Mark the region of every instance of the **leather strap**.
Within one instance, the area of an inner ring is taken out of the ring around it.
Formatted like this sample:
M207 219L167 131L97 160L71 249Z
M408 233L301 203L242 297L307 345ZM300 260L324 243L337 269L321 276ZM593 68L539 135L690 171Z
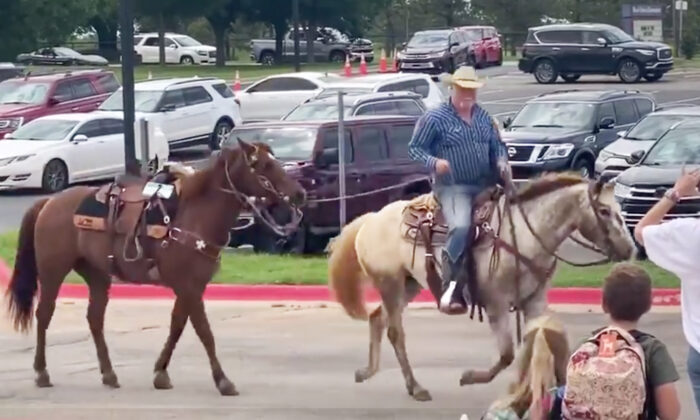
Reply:
M195 250L209 258L216 261L219 261L223 247L211 243L206 241L197 235L188 231L177 228L172 228L169 232L169 237L164 242L163 246L167 246L167 243L172 240L184 246Z

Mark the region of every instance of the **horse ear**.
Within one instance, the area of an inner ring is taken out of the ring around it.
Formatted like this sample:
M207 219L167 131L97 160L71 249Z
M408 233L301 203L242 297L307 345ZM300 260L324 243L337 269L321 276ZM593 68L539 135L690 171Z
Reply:
M249 155L255 152L255 146L252 145L244 141L239 137L237 137L237 141L241 149L248 155Z
M599 177L595 182L593 187L593 191L596 196L600 194L602 192L603 188L606 184L606 181L601 177Z

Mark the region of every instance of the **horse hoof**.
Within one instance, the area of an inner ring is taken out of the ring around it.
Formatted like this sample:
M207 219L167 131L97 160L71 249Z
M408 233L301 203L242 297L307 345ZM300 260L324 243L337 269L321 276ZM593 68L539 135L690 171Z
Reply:
M433 400L430 394L427 390L417 387L414 391L412 395L413 399L417 401L424 402Z
M367 368L364 368L356 370L355 375L355 382L357 383L361 383L369 379L373 375Z
M475 384L476 383L475 372L472 370L468 370L470 371L465 371L462 375L460 379L460 386L471 385Z
M37 375L35 379L35 383L37 387L42 388L46 388L54 386L51 384L50 379L48 372L44 370L40 372L37 372Z
M155 373L153 384L156 389L163 390L172 389L172 384L167 371L163 370L164 371L159 371Z
M224 378L219 381L217 387L222 396L235 396L239 395L239 394L234 385L230 380Z
M113 372L108 372L110 373L103 374L102 383L105 385L115 389L120 388L116 374Z

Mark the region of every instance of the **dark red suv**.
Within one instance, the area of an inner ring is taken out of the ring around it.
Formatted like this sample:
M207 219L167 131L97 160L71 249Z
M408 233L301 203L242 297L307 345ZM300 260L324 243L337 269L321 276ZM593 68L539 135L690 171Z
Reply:
M287 121L271 122L253 123L236 127L223 147L235 143L236 138L252 142L264 142L270 145L276 157L283 161L289 174L300 182L309 195L309 204L303 209L304 215L302 226L296 234L286 242L260 223L256 222L252 214L241 214L238 223L239 230L233 230L231 245L252 244L255 250L261 252L318 252L323 250L329 238L339 232L339 206L338 121ZM365 117L351 117L345 121L346 167L346 195L356 197L346 200L347 222L367 212L379 210L390 202L415 196L430 191L429 171L423 166L408 158L408 147L417 117ZM287 213L276 215L273 208L272 213L281 224L288 221L277 219L287 217Z
M456 28L466 32L468 40L471 41L469 49L469 63L477 68L481 68L491 65L501 65L503 61L503 49L498 31L493 26L465 26Z
M79 71L55 73L43 75L17 77L0 82L0 140L24 124L34 119L51 114L82 112L90 112L96 109L110 94L121 86L112 71L100 70L85 70Z

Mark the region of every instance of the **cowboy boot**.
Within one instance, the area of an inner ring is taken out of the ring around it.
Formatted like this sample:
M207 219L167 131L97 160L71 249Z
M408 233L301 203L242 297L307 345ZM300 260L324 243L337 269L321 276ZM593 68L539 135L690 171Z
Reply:
M464 283L458 280L460 275L464 273L464 270L461 270L459 262L453 263L446 252L442 252L442 294L440 300L439 307L440 311L449 315L453 315L466 313L467 309L467 304L463 296Z

